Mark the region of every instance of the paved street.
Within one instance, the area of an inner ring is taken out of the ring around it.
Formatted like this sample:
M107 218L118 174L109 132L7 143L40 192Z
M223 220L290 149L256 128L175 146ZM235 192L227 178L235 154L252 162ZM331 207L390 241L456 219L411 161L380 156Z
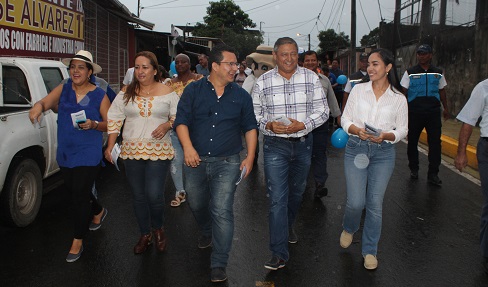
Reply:
M345 180L343 174L342 150L331 148L329 152L329 179L327 183L329 195L320 201L313 200L310 180L295 228L299 237L298 243L290 246L291 258L284 269L270 272L262 266L271 257L268 248L267 200L264 181L262 157L250 176L239 185L235 205L235 235L227 273L230 279L224 284L212 284L209 280L209 250L197 249L198 229L187 203L178 208L171 208L169 203L175 192L168 176L165 204L165 226L168 238L168 250L160 255L153 247L143 255L134 255L132 249L139 235L131 203L131 195L123 172L118 172L111 166L104 169L97 184L101 201L108 210L108 216L101 229L90 233L84 242L85 250L79 261L68 265L65 260L72 238L70 197L61 187L44 196L39 216L33 224L25 228L0 227L0 286L7 286L488 286L488 278L482 270L478 239L481 202L480 187L445 166L441 167L440 176L444 183L442 189L427 185L427 157L421 153L420 177L416 182L409 179L405 143L398 143L397 148L397 163L384 200L383 229L378 254L379 268L372 272L364 269L360 248L360 231L355 236L352 246L344 250L338 245L345 200Z

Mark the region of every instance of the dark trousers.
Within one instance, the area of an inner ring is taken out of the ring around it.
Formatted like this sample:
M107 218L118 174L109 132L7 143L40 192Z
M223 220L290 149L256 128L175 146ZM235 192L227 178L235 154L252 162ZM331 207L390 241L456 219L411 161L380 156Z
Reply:
M324 124L316 128L312 131L313 137L313 145L312 156L311 167L316 184L320 184L324 185L328 177L327 166L327 148L329 132L329 127L327 123Z
M480 138L477 147L477 151L478 169L480 174L481 186L483 197L484 202L483 203L481 214L480 242L482 255L488 260L488 139L484 138Z
M99 214L103 209L92 192L93 184L100 170L100 166L82 166L71 168L61 167L61 171L63 175L65 186L68 188L72 195L74 218L74 239L82 239L88 231L89 225L92 220L94 214Z
M439 167L441 162L441 129L442 125L440 115L440 108L439 110L426 114L409 112L408 133L408 143L407 152L409 163L409 167L411 171L419 171L419 166L418 143L421 132L425 127L427 134L427 139L429 148L428 157L429 162L428 175L437 175L439 171Z

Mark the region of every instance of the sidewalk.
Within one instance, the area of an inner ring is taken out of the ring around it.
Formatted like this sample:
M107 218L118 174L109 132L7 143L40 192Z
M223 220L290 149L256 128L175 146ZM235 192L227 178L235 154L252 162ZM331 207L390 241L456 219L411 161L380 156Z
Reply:
M458 142L459 132L463 123L455 119L451 119L442 122L442 134L441 138L442 142L442 154L448 158L446 160L453 163L455 157L457 153ZM474 127L473 132L468 143L467 153L468 157L468 167L466 172L470 174L474 177L479 179L478 166L476 155L476 146L480 136L480 131L479 127ZM427 135L424 129L420 138L420 142L425 145L425 149L428 149L427 144Z

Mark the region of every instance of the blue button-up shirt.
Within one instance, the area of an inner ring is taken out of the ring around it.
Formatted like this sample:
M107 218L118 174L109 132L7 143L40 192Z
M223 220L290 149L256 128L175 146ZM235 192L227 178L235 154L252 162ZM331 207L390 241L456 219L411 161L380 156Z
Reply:
M253 129L257 129L257 124L253 108L252 100L249 94L235 83L231 82L226 86L223 94L219 99L212 84L205 76L204 78L190 84L185 88L178 105L176 119L174 125L175 127L181 124L186 125L189 130L190 138L194 147L200 156L222 157L232 155L238 153L243 149L241 134Z

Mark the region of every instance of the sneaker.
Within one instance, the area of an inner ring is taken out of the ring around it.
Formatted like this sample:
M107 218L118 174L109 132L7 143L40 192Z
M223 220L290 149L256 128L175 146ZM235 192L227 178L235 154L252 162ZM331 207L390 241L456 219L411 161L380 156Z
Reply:
M340 237L340 246L343 248L348 248L352 242L353 238L353 234L351 234L343 230Z
M418 179L418 171L411 171L410 176L411 179Z
M314 196L316 199L319 199L328 195L328 189L323 186L325 185L321 184L317 184L316 187L315 191Z
M291 227L289 228L288 237L288 242L292 244L294 244L298 242L298 236L297 236L293 227Z
M211 271L211 282L222 282L227 280L227 276L226 273L225 268L221 267L216 267L218 268L212 268Z
M375 255L367 254L364 258L364 267L369 270L374 270L376 269L378 265L378 261Z
M207 248L211 246L212 246L212 237L208 237L203 235L199 237L198 242L198 248L203 249Z
M429 175L428 178L428 183L433 184L431 185L441 186L442 184L442 182L437 175Z
M273 256L269 261L265 263L264 267L267 269L272 270L277 270L281 268L285 267L285 261L277 256Z

